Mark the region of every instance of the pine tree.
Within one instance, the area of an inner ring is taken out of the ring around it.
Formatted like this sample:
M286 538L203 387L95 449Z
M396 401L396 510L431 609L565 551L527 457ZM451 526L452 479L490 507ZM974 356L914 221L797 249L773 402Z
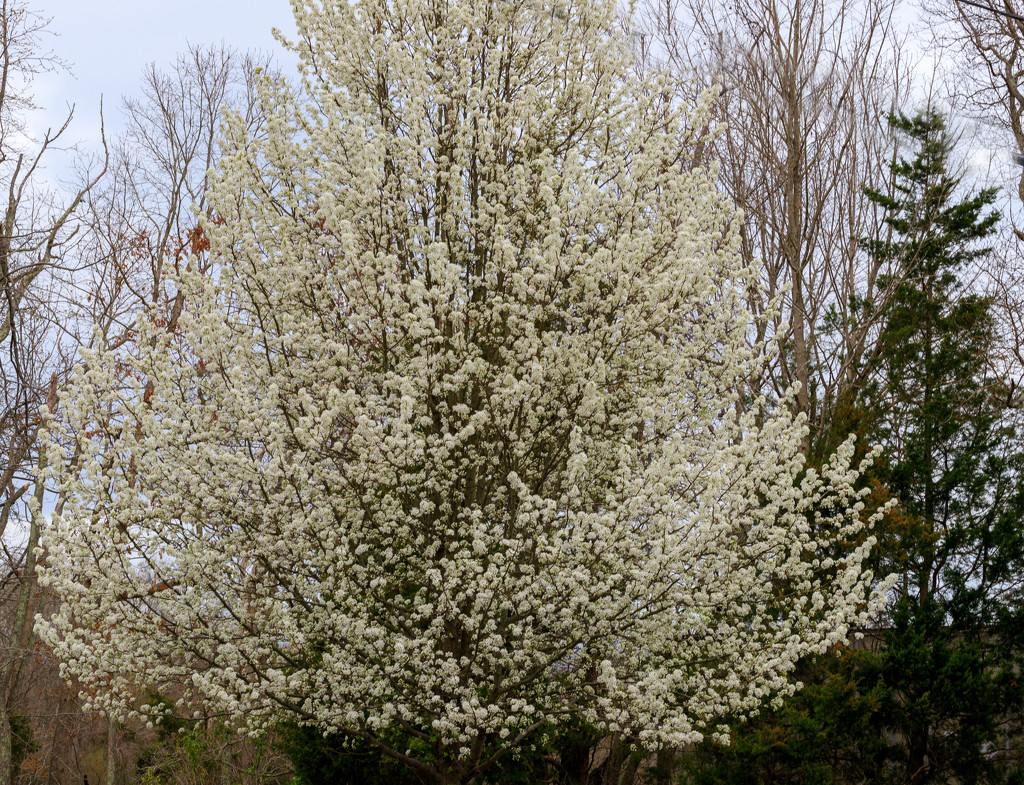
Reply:
M990 299L972 290L972 276L990 250L980 244L993 234L999 213L988 210L997 195L991 188L959 202L955 198L962 182L948 171L953 141L940 114L930 109L914 117L892 117L892 124L917 150L915 158L894 163L891 193L869 192L869 197L886 211L890 237L864 242L867 252L883 258L899 281L882 330L877 368L863 401L875 424L875 439L884 447L881 474L909 522L908 537L889 566L900 575L884 657L883 677L898 700L893 729L903 738L906 782L998 780L1002 724L1021 698L1012 676L1019 658L1020 595L1018 581L1024 561L1020 523L1024 502L1021 479L1024 456L1017 418L1007 404L998 370L992 364L995 329Z
M879 500L894 496L898 503L877 533L881 545L874 556L877 575L898 575L887 614L876 633L882 644L803 662L800 675L809 687L752 725L737 727L730 750L703 748L690 763L696 781L847 782L1012 782L1014 763L1007 722L1021 706L1020 674L1022 610L1019 576L1024 574L1024 541L1021 534L1024 456L1019 417L1008 405L1004 385L992 360L995 335L992 302L973 286L999 215L990 209L997 194L991 189L960 199L962 180L950 173L953 141L942 115L930 108L914 117L894 116L889 121L915 155L893 161L888 189L865 191L885 214L886 235L861 242L891 279L878 287L895 293L886 303L859 302L860 311L882 308L880 333L863 375L869 382L832 415L833 430L859 430L864 441L878 445L882 453L871 480Z

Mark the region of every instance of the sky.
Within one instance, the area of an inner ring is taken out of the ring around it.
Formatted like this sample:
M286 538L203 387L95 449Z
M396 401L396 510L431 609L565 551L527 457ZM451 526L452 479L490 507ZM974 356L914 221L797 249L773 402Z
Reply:
M143 70L151 62L169 70L179 53L186 51L189 44L224 44L240 51L255 50L272 53L280 64L294 63L294 58L284 52L270 31L278 26L288 37L295 37L291 9L286 0L25 0L29 9L52 20L44 44L69 64L70 71L38 76L33 86L36 103L45 109L32 118L30 127L36 134L62 121L70 104L75 104L75 116L67 138L86 147L98 146L100 123L100 98L102 94L107 134L113 136L121 126L121 96L138 94Z
M84 152L100 150L100 98L102 94L108 139L114 137L122 126L121 97L138 94L144 68L152 62L169 71L179 53L185 52L189 44L210 45L225 44L240 51L255 50L271 53L287 74L296 60L277 43L270 30L278 26L287 37L293 37L294 29L289 0L24 0L30 9L52 21L44 44L69 64L70 71L41 75L32 86L36 101L44 109L29 119L29 131L38 139L48 127L60 126L71 103L75 105L75 116L66 138ZM72 164L74 153L48 157L43 178L56 186L74 179ZM909 54L916 60L919 79L925 83L935 64L913 38ZM990 164L992 151L978 145L969 156L972 167L984 172ZM901 13L901 23L913 29L920 22L912 5L906 4Z

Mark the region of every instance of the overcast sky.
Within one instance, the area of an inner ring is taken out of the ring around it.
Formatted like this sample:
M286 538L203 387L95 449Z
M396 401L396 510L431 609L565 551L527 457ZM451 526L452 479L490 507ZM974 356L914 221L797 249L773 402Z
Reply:
M150 61L169 70L178 54L186 51L188 44L225 44L238 50L258 50L271 53L287 73L293 71L294 57L282 50L270 31L278 26L288 38L295 32L288 0L74 0L25 0L30 8L52 20L50 30L57 36L48 36L44 43L70 64L71 73L47 74L37 79L34 88L36 101L47 110L30 119L29 127L38 138L47 127L61 123L70 102L75 104L75 118L67 138L94 150L99 148L99 105L103 94L108 136L114 136L121 127L120 106L122 96L138 94L143 69ZM912 40L908 52L913 60L922 57L915 70L925 82L935 64L924 56L919 42ZM45 176L52 181L61 179L58 170L66 171L67 159L59 163L52 155ZM902 22L914 28L915 14L908 6L902 13Z
M29 8L52 20L49 28L56 36L46 36L45 44L70 64L71 73L46 74L36 80L33 91L38 104L46 108L45 114L32 119L31 126L37 133L62 120L68 104L75 103L75 116L69 136L89 146L99 140L99 106L102 93L108 136L119 130L121 96L137 94L144 67L151 62L169 69L178 53L186 51L188 44L225 44L238 50L259 50L273 53L280 64L294 62L275 41L270 30L277 26L289 37L294 31L290 6L287 0L104 0L26 0Z

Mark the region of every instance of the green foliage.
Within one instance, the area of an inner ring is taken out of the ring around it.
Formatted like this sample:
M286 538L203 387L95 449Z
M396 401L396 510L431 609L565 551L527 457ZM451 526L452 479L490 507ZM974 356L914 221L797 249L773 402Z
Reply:
M324 736L318 729L289 723L281 727L278 749L288 757L294 769L296 785L419 785L422 781L413 770L383 754L379 749L367 742L335 735Z
M155 726L156 740L141 750L136 760L136 780L143 785L238 785L249 782L269 784L289 782L290 774L283 758L271 749L270 739L251 739L241 736L222 722L209 723L179 716L172 709L170 701L154 691L147 696L148 704L164 708L163 722Z
M165 731L159 741L143 749L135 764L141 780L156 785L171 785L184 782L221 782L222 749L229 738L228 730L220 726L210 729L198 726L190 726L172 734Z
M1013 762L994 753L1002 746L1005 719L1020 710L1020 691L1013 676L1012 659L1020 655L991 632L976 625L974 629L948 624L940 602L916 603L903 597L894 612L893 625L887 632L882 677L896 698L894 715L886 727L898 732L905 741L900 748L899 767L909 775L919 771L919 782L1014 782Z
M802 663L797 675L807 685L779 708L734 728L732 743L724 747L707 740L684 760L684 770L695 785L757 783L801 783L805 785L822 785L845 782L885 783L890 763L897 754L892 743L877 730L888 724L895 709L893 695L879 677L881 658L877 653L844 649L837 654L813 658Z
M1002 393L1004 386L992 362L995 339L991 300L971 289L971 276L990 250L979 243L992 235L999 214L988 210L996 195L993 189L956 202L960 181L947 171L952 143L942 116L930 110L914 118L894 117L891 124L915 147L916 157L894 163L890 193L869 192L869 197L886 210L890 236L864 243L866 250L884 261L898 281L881 330L871 381L862 397L874 420L873 437L884 447L878 474L898 500L910 534L884 566L898 574L898 591L886 638L883 677L900 707L889 728L903 739L901 768L918 782L958 781L999 782L1007 777L1001 760L987 751L1001 746L1002 721L1020 708L1021 692L1012 676L1019 671L1021 606L1015 584L1024 566L1020 521L1024 518L1024 449L1019 418Z
M161 713L161 721L155 725L156 734L160 741L165 742L176 738L180 732L196 728L196 723L192 720L180 716L173 711L173 704L166 696L155 690L149 690L146 695L146 702L150 705L160 707Z
M295 775L295 785L419 785L427 781L411 769L389 757L378 747L367 741L335 735L325 735L313 728L287 723L279 729L277 748L291 761ZM604 737L594 728L578 720L570 720L557 727L551 726L537 733L535 744L523 746L498 760L480 781L489 785L534 785L539 782L560 783L577 783L585 781L594 749ZM388 746L399 747L403 744L423 748L423 742L394 731L393 736L387 740ZM426 752L425 748L416 750L420 756Z
M10 715L9 719L11 735L11 781L17 781L16 773L20 770L23 763L38 750L38 744L35 739L31 725L28 718L20 715Z
M889 121L914 155L893 161L889 188L866 192L885 214L885 234L861 242L885 272L877 290L889 293L885 301L855 303L854 311L878 322L861 376L868 382L834 406L830 431L818 435L815 454L823 455L849 432L883 449L872 476L869 508L894 497L898 503L875 533L879 543L872 561L877 575L896 574L897 581L876 649L849 651L803 664L801 678L809 685L777 710L735 730L733 745L725 749L702 746L687 765L695 782L850 783L1014 782L1016 762L1003 753L1006 720L1020 712L1024 616L1018 578L1024 571L1024 447L1021 417L1009 404L994 358L995 330L991 301L972 286L999 217L991 208L996 191L984 190L962 199L961 180L949 173L953 141L940 114L928 109L915 117L893 116Z

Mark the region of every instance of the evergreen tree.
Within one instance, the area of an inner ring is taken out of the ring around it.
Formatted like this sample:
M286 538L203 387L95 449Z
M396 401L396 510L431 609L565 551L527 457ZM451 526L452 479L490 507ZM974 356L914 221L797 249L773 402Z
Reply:
M941 115L930 109L913 118L893 117L892 124L917 150L915 158L894 163L891 193L869 192L869 197L886 211L890 237L865 242L866 251L882 258L900 279L883 325L876 371L863 399L876 424L873 437L883 446L881 475L900 503L912 533L889 567L898 572L899 581L883 658L883 678L896 697L893 729L901 738L906 782L1000 781L1003 722L1019 704L1020 692L1012 675L1018 666L1021 608L1018 579L1024 562L1020 522L1024 499L1020 474L1024 457L1017 418L1007 404L998 370L989 365L995 337L991 300L973 291L971 277L989 250L979 244L992 234L999 215L989 210L996 192L988 189L962 201L954 200L961 181L948 172L952 142Z
M701 749L690 764L698 781L827 782L1008 782L1019 776L1010 733L1021 701L1022 610L1020 576L1024 574L1024 539L1022 533L1024 448L1018 414L1010 408L999 371L992 362L995 337L991 300L976 291L975 280L999 215L991 209L996 193L987 189L961 201L961 179L949 172L953 141L942 115L930 108L914 117L892 116L891 124L915 155L893 161L889 188L866 193L886 214L887 235L862 241L862 248L886 269L893 297L885 304L862 302L860 311L883 307L876 352L866 359L868 383L833 418L833 428L856 428L882 450L873 480L882 495L893 495L898 503L880 530L875 573L898 575L886 618L881 621L881 645L807 662L803 666L808 688L759 721L737 729L730 750Z

